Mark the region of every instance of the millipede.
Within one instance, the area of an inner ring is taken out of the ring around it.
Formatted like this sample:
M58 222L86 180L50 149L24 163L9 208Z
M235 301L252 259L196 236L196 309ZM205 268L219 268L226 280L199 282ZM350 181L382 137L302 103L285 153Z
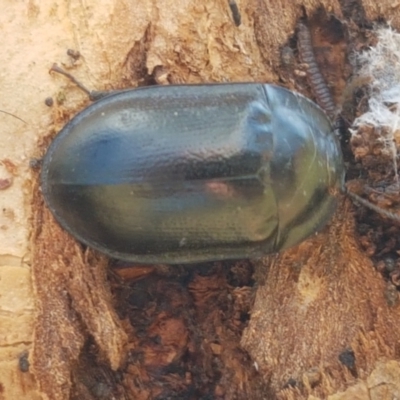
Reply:
M317 102L325 111L329 117L333 120L335 119L337 110L330 91L320 70L315 57L311 35L309 28L304 23L300 22L297 25L298 36L297 34L299 55L302 63L306 64L307 68L306 72L309 83Z

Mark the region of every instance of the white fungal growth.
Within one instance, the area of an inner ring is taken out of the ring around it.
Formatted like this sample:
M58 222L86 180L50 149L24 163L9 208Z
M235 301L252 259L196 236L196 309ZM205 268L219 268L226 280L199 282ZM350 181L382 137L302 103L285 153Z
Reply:
M400 34L390 27L379 27L376 31L378 42L376 46L355 56L355 60L358 67L358 77L369 82L370 96L368 104L369 110L357 118L354 122L351 131L353 135L357 134L359 128L366 125L374 128L381 133L381 139L385 148L391 153L397 182L399 182L399 178L397 172L397 142L400 146Z

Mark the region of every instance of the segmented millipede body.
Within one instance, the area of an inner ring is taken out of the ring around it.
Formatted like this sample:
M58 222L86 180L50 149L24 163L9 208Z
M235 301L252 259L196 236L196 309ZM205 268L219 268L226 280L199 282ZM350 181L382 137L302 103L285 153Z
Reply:
M336 116L336 108L330 91L326 83L324 78L319 69L314 53L311 35L310 31L306 25L300 22L297 26L298 34L298 48L301 61L307 65L307 76L312 90L317 102L325 111L332 120L334 120Z

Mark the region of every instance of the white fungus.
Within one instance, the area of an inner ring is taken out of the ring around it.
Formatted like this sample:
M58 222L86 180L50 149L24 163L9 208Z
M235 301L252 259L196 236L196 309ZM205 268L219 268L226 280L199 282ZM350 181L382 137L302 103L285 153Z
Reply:
M396 141L400 141L400 34L390 27L378 27L376 30L378 40L377 45L361 53L355 55L355 60L358 78L368 82L369 92L368 111L355 119L351 131L352 135L356 135L359 128L363 126L369 126L375 128L381 135L381 139L385 149L391 154L393 161L397 181L398 183L397 166L397 148Z

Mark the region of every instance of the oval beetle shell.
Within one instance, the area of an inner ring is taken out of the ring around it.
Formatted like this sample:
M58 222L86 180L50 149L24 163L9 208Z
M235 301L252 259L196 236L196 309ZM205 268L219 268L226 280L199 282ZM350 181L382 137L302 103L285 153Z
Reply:
M61 131L50 146L44 158L41 179L43 193L48 206L60 224L80 241L115 258L148 263L185 263L225 259L254 258L295 245L322 227L331 217L337 202L336 195L344 185L344 166L341 151L328 118L318 106L304 97L278 86L254 83L230 83L196 85L158 86L117 92L94 103L74 117Z

